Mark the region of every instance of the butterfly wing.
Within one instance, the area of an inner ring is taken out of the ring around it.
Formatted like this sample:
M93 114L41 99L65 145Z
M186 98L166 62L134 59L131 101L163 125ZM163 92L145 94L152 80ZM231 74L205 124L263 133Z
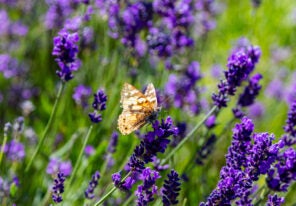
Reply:
M154 108L152 103L147 99L145 95L141 93L141 92L131 85L127 83L125 83L121 92L121 98L120 102L123 108L123 113L124 111L135 112L148 112L149 110L151 113Z
M127 135L143 126L146 122L146 117L145 113L140 113L124 112L119 116L118 121L118 128L123 135Z
M154 87L152 83L149 83L145 91L145 94L144 94L149 102L153 105L153 109L156 110L158 105L157 100L156 92Z
M155 109L155 103L157 107L155 90L153 85L149 84L146 90L145 95L131 85L127 83L125 83L121 92L121 98L120 102L123 108L122 114L118 117L118 128L123 135L127 135L143 126L147 121L147 119L152 113Z

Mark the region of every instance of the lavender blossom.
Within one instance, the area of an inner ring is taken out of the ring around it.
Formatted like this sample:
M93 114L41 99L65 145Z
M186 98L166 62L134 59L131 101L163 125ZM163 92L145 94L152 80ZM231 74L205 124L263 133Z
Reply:
M247 80L251 72L254 70L255 66L259 59L261 54L259 47L251 46L247 48L241 48L234 51L228 59L228 65L227 63L228 70L224 72L225 76L225 81L221 81L218 85L219 93L217 94L213 94L212 97L214 104L220 108L227 106L228 96L229 95L233 96L236 92L236 88L240 86L243 81Z
M164 180L164 184L162 190L162 201L164 206L176 205L178 202L177 198L181 189L180 186L181 185L179 176L177 172L173 170L171 170L171 172L167 175L168 179Z
M199 103L200 90L197 86L196 88L196 83L200 80L202 76L200 72L199 63L194 61L187 66L187 67L183 74L179 77L173 74L170 75L167 83L165 86L165 90L164 92L166 97L169 97L173 99L173 104L175 107L184 109L188 111L190 111L190 113L198 114L201 110L200 101Z
M142 172L139 178L141 181L142 179L142 184L138 186L137 190L136 190L135 194L137 198L137 205L139 206L146 205L154 200L153 196L156 194L157 194L157 187L155 184L157 179L158 179L161 177L157 171L154 171L149 168L145 168Z
M251 204L251 196L250 198L253 183L258 180L260 174L267 174L277 157L280 146L276 145L272 145L273 135L269 135L268 133L256 133L252 135L254 129L254 125L250 119L243 117L240 124L236 124L233 130L233 140L226 156L226 165L221 170L220 175L220 179L215 190L209 196L206 203L202 203L199 205L230 205L232 200L237 199L236 203L240 205L246 205Z
M86 108L88 105L87 101L91 94L91 88L87 87L83 85L78 85L74 90L74 95L73 93L72 97L75 101L76 104L82 106L84 108Z
M54 185L52 189L53 190L52 193L52 198L55 203L59 203L63 200L61 195L64 191L64 184L65 178L63 173L59 172L58 171L56 179L54 179Z
M277 154L277 161L275 165L268 171L268 175L266 181L269 188L275 191L286 192L287 192L288 188L291 184L291 183L296 181L296 150L292 148L287 148L283 153Z
M107 96L103 90L101 89L96 93L94 95L94 102L93 100L92 107L93 107L95 111L91 113L89 113L89 117L90 119L93 123L97 123L101 121L102 120L101 113L100 115L99 111L102 111L106 109Z
M247 107L253 104L257 95L258 95L261 88L261 85L259 85L259 82L262 77L262 75L260 74L255 74L254 76L249 79L249 84L245 87L244 91L239 97L236 108L233 109L234 116L237 118L241 118L245 115L243 111L240 109L243 107Z
M24 159L25 155L25 150L24 145L16 140L12 140L6 144L4 148L4 152L8 159L12 161L22 161Z
M85 191L85 197L88 199L93 199L95 195L94 196L94 191L98 184L98 180L100 179L100 174L97 170L92 176L92 178L90 182L89 183L88 187Z
M56 72L57 74L61 79L61 80L66 82L73 78L73 76L72 72L77 70L80 66L80 61L77 57L78 52L78 48L77 44L79 40L79 37L77 33L75 33L71 34L64 30L63 30L59 32L59 35L54 38L54 47L52 53L52 55L56 56L55 60L58 64L60 68L60 70Z
M63 173L64 176L69 176L71 174L72 170L72 166L71 161L64 161L64 162L57 158L50 158L50 160L47 166L46 173L52 175L54 175L58 173L59 172Z
M278 197L277 194L273 194L275 195L268 195L268 201L266 205L267 206L281 206L284 202L284 197Z
M165 150L170 141L168 137L172 135L176 135L178 131L177 130L173 125L172 119L168 116L166 120L162 120L161 123L157 120L153 123L153 131L148 132L145 136L145 138L141 141L140 145L135 148L134 152L130 158L130 160L128 164L130 167L132 171L136 171L141 172L145 167L144 168L145 163L151 162L153 161L153 157L159 152L164 153Z
M84 152L86 155L87 156L92 156L90 155L94 154L95 150L93 146L89 145L88 144L85 148Z
M285 132L292 136L292 137L296 139L296 101L293 102L295 103L292 103L290 110L288 113L288 117L286 121L286 125L284 127Z

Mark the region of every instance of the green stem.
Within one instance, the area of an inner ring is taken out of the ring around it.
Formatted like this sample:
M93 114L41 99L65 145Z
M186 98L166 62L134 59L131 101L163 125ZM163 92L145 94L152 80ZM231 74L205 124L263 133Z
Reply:
M94 206L97 206L102 204L113 192L117 190L117 187L115 186L105 195L96 203L95 204ZM130 172L120 181L122 182L126 180L126 178L128 178L131 174L131 172Z
M172 156L176 154L176 153L187 141L194 133L195 131L201 127L203 123L207 120L209 116L213 114L213 113L217 108L217 106L214 106L203 118L187 135L185 138L183 138L181 142L172 150L171 151L166 157L163 161L162 159L161 165L165 164Z
M0 166L1 164L3 155L5 146L7 142L7 135L5 131L4 136L3 143L1 148L0 157Z
M68 185L71 185L72 182L74 177L76 174L78 170L79 165L81 161L85 148L91 133L92 129L93 129L93 125L91 125L88 130L87 134L84 140L83 145L80 151L80 153L74 167L73 172L71 175L70 179L68 183Z
M55 101L51 114L44 131L40 141L39 142L36 149L33 154L25 170L25 172L28 172L33 162L33 161L41 148L44 142L46 137L47 137L50 127L51 128L53 121L55 118L57 110L58 105L60 101L61 95L63 92L65 85L65 84L63 81L60 87L57 95Z

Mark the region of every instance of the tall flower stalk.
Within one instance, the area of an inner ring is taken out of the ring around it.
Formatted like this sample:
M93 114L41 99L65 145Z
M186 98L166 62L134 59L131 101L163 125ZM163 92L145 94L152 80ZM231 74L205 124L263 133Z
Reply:
M34 160L38 153L42 147L43 144L45 140L48 135L50 129L52 125L53 121L55 118L58 106L60 102L61 96L63 92L65 85L65 84L63 81L62 84L61 84L58 92L56 98L51 114L47 123L45 129L37 146L37 147L34 152L28 164L25 169L25 172L27 172L29 171Z

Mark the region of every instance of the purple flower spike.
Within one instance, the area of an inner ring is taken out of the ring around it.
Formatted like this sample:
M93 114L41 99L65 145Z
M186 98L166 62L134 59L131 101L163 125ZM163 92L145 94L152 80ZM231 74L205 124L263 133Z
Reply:
M94 191L98 184L98 182L100 178L100 174L97 170L95 173L95 174L92 175L92 178L90 182L89 181L89 185L85 192L85 197L88 199L93 199L95 197L94 192Z
M100 113L98 113L106 109L107 96L103 90L101 89L96 93L94 95L94 100L92 104L92 108L93 107L95 111L91 113L89 113L90 120L94 123L98 123L98 122L102 121L102 117Z
M53 190L52 193L52 198L55 203L59 203L63 200L61 195L64 191L64 184L65 178L63 173L59 172L56 179L54 179L54 185L52 189Z
M275 195L268 195L268 201L266 205L267 206L281 206L284 202L284 197L278 197L277 194L273 194Z
M140 176L140 179L144 182L140 185L139 185L135 193L138 199L137 200L137 205L139 206L146 205L154 200L153 196L157 193L157 187L155 184L157 179L158 179L161 177L157 171L154 171L149 168L145 168Z
M78 52L78 48L77 44L79 40L79 38L78 33L75 33L71 34L66 31L63 30L59 32L59 35L54 38L54 47L52 53L53 56L56 56L55 60L58 64L60 68L60 70L56 72L59 77L64 81L68 81L73 78L73 76L72 72L77 70L80 66L80 61L77 57Z
M179 176L177 172L173 170L171 170L171 172L167 175L168 179L164 180L165 183L164 183L162 191L162 201L164 206L176 205L178 202L177 198L181 189L180 186L181 185Z
M88 106L88 102L87 101L91 94L92 93L91 88L87 87L83 85L78 85L74 90L74 95L73 93L72 97L75 101L76 104L82 106L84 108L86 108Z
M218 85L219 93L217 94L213 94L212 97L214 104L220 108L227 107L228 95L232 96L235 95L236 90L242 83L244 81L248 79L251 72L254 70L256 63L258 63L261 52L258 46L251 46L248 48L241 48L237 49L232 53L228 59L228 65L227 63L228 70L224 72L225 76L225 81L221 81ZM243 105L249 105L253 103L255 97L258 93L261 87L258 85L258 81L262 78L261 75L257 74L252 77L249 81L249 85L246 89L243 95L241 95L239 102ZM247 97L251 97L251 99L247 101Z

